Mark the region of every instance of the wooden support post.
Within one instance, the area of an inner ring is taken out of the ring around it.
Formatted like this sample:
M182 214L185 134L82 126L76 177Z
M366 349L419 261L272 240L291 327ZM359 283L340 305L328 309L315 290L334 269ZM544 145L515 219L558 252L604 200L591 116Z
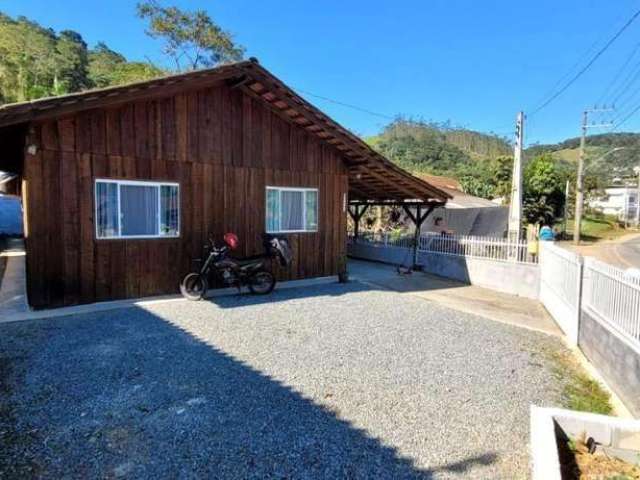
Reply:
M421 227L422 223L421 218L421 206L416 206L416 219L414 232L413 259L413 263L412 268L415 270L419 270L418 261L418 248L420 236Z
M359 234L359 224L362 217L368 208L370 206L366 204L364 205L357 205L353 206L353 211L351 205L348 209L349 214L354 222L354 241L357 241Z
M421 231L421 226L434 209L436 205L429 205L426 212L422 214L422 205L416 205L416 214L415 216L409 207L403 205L403 209L407 215L413 222L415 227L414 231L413 252L413 264L412 269L419 270L422 268L418 265L418 249Z

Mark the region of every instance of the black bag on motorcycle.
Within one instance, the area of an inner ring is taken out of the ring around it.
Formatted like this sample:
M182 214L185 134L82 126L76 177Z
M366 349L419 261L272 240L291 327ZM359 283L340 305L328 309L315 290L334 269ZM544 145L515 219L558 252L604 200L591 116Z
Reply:
M292 261L293 253L290 244L286 238L274 236L275 235L264 234L264 240L265 246L270 256L274 256L278 258L279 262L282 267L288 267Z

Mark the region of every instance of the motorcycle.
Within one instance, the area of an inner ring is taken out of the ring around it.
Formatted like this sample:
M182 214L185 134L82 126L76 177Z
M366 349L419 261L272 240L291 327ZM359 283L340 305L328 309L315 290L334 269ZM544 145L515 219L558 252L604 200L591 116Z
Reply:
M203 298L209 287L209 280L212 273L223 285L237 287L240 293L243 286L247 286L252 294L268 294L275 288L276 280L273 274L268 267L272 259L277 259L282 267L286 267L290 265L292 258L291 248L287 240L283 238L267 234L263 235L263 244L265 251L263 255L242 259L236 259L230 256L230 252L238 247L239 239L234 233L228 233L223 236L224 244L218 248L211 236L205 248L208 252L206 259L198 271L187 274L180 284L180 291L185 298L196 301Z

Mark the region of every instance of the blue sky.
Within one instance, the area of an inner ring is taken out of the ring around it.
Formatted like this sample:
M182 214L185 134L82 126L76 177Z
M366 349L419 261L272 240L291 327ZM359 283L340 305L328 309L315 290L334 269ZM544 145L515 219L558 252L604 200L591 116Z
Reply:
M391 116L402 115L436 121L448 121L460 126L510 135L517 110L532 111L563 76L579 69L575 62L584 64L640 7L640 0L540 0L519 2L498 0L361 1L311 0L232 1L164 0L186 9L204 8L247 49L247 55L255 57L290 86ZM162 63L159 43L144 34L144 23L135 17L135 1L87 2L83 0L0 0L0 10L11 15L24 15L56 30L67 29L79 31L91 46L101 40L131 59L149 58ZM548 143L579 135L580 111L598 101L606 87L640 39L640 17L579 81L550 106L528 119L525 143ZM376 134L389 120L309 97L311 101L348 128L362 135ZM640 104L639 77L620 101L618 116ZM640 111L621 128L626 131L640 131ZM640 51L629 66L640 66Z

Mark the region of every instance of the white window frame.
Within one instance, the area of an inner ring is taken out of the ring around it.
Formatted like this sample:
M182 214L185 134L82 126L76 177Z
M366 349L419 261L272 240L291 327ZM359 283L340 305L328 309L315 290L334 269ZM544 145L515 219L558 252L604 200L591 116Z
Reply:
M265 225L266 233L311 233L318 232L319 220L319 213L320 197L318 188L296 187L267 186L265 190ZM301 230L281 230L281 212L282 204L281 195L283 191L305 192L303 204L303 217L305 228ZM278 190L278 206L279 210L278 215L278 220L279 226L278 230L268 230L268 194L269 190ZM306 199L306 192L310 192L308 191L316 192L317 203L316 208L316 229L306 229L307 210Z
M181 211L180 188L179 183L173 182L141 181L143 180L123 180L96 178L94 182L94 212L95 234L97 240L130 239L179 238L181 229ZM154 235L121 235L122 218L120 196L120 187L123 185L154 187L158 187L158 200L157 217L158 233ZM100 236L98 230L98 214L97 187L98 183L108 183L117 184L117 205L118 235ZM159 232L161 224L161 201L160 188L164 186L171 187L177 187L178 191L178 222L176 234L162 234Z

